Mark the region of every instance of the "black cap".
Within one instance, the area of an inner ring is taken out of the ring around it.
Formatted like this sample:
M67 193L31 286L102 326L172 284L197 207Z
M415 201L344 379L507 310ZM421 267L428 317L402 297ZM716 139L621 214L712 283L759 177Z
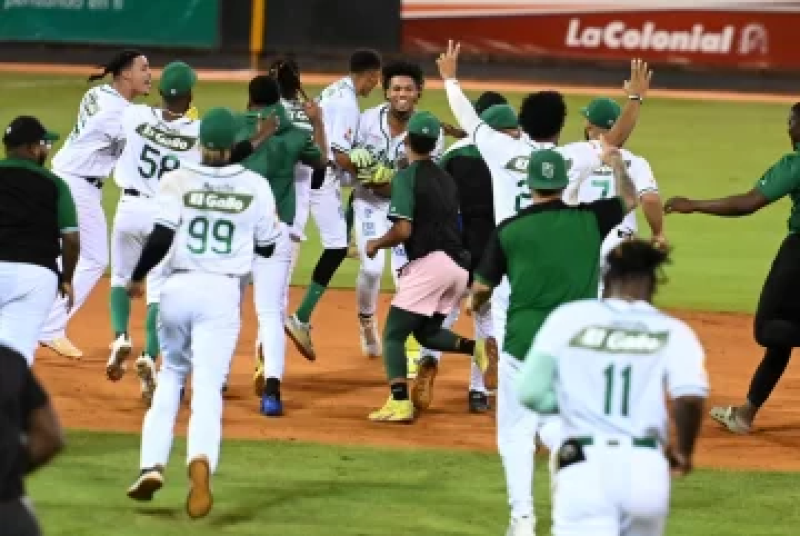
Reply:
M478 97L473 106L478 115L482 114L485 110L492 106L500 104L508 104L507 99L502 94L492 91L486 91Z
M4 132L3 142L6 147L17 147L19 146L38 143L42 141L55 141L59 139L58 134L48 131L37 118L30 116L19 116L11 122Z

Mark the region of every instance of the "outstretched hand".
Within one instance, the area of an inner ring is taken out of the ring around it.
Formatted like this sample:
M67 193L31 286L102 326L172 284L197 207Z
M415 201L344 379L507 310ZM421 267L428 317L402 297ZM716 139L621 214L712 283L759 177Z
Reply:
M665 202L664 209L665 214L676 213L689 214L695 211L694 202L684 197L672 197Z
M636 96L644 98L649 88L653 73L646 62L638 58L631 61L631 72L630 79L624 82L624 91L629 96Z
M447 50L440 55L436 62L439 70L440 75L443 80L455 79L457 74L457 65L460 48L460 43L455 43L451 40L449 40Z

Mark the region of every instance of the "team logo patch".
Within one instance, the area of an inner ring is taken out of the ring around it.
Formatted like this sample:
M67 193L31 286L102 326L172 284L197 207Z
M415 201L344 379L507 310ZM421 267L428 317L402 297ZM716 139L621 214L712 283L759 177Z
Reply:
M590 326L584 328L571 339L569 346L610 353L651 354L658 352L666 345L669 339L669 332L652 332L644 330L625 329L606 326Z
M191 191L184 194L184 205L194 209L215 211L227 213L239 213L243 212L249 207L253 200L253 196L244 194L224 193L201 191Z
M134 129L139 135L153 143L171 150L181 152L188 151L194 147L196 142L196 137L186 136L163 130L146 123L142 123Z
M555 168L553 164L545 161L542 165L542 175L547 179L553 180L555 172Z

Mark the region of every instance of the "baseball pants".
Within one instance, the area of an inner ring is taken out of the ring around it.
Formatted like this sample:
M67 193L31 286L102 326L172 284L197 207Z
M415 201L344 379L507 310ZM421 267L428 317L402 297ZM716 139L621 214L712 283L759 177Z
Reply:
M187 431L187 460L206 455L213 473L218 465L222 432L223 400L221 390L230 366L239 335L241 294L239 277L190 271L172 273L165 281L161 292L159 334L162 350L162 365L151 407L146 414L143 423L140 464L142 469L151 468L157 465L166 466L171 450L175 423L181 400L181 391L188 375L192 373L192 387L191 414ZM210 292L202 292L197 289L214 289Z
M122 195L119 201L115 215L113 225L111 243L111 287L125 287L129 282L134 269L140 257L145 244L153 228L153 223L157 210L155 199ZM147 275L146 284L146 304L152 304L159 303L159 297L164 278L163 261Z
M331 176L329 171L325 181L319 189L310 190L310 211L318 228L323 249L339 249L348 247L348 233L339 180Z
M284 319L288 301L288 287L298 245L290 236L288 226L281 224L283 228L272 255L268 258L256 256L252 272L254 291L254 302L259 325L258 339L263 349L265 378L282 379L285 367L286 342L284 332Z
M536 446L536 435L543 431L543 441L548 441L547 445L553 445L560 437L560 422L557 416L542 416L523 406L519 401L516 385L522 362L504 351L507 314L510 292L509 281L505 277L500 285L494 289L491 301L492 327L500 350L500 358L498 368L497 411L497 444L504 468L509 503L512 517L534 516L533 502L534 457Z
M386 255L381 251L372 259L366 255L366 245L369 240L383 236L393 225L388 219L388 205L377 207L370 203L356 197L353 201L354 221L354 228L360 263L359 271L356 284L358 313L363 316L371 316L375 314L377 309L377 303L381 285L381 280L385 265ZM399 245L391 249L391 265L394 282L397 287L397 271L408 262L403 246Z
M47 268L32 264L8 262L0 262L0 343L14 349L25 356L30 367L33 363L35 351L38 343L42 327L52 308L58 292L58 278L55 272Z
M555 470L555 475L552 514L554 536L662 536L669 508L670 486L670 471L668 461L661 449L634 445L630 437L594 435L592 439L592 445L582 447L586 460Z
M79 310L104 273L109 263L109 255L107 221L102 206L102 189L88 182L85 178L65 173L57 173L69 185L77 210L80 238L80 253L73 279L74 303L72 308L68 313L65 300L59 297L55 299L48 317L42 329L39 340L46 341L64 337L68 320Z

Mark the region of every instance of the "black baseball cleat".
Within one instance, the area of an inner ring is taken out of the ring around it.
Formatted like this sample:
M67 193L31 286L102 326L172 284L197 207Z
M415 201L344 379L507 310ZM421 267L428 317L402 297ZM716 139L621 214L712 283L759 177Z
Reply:
M472 413L483 413L488 412L491 408L489 403L487 394L479 391L471 390L468 394L468 401L469 411Z

